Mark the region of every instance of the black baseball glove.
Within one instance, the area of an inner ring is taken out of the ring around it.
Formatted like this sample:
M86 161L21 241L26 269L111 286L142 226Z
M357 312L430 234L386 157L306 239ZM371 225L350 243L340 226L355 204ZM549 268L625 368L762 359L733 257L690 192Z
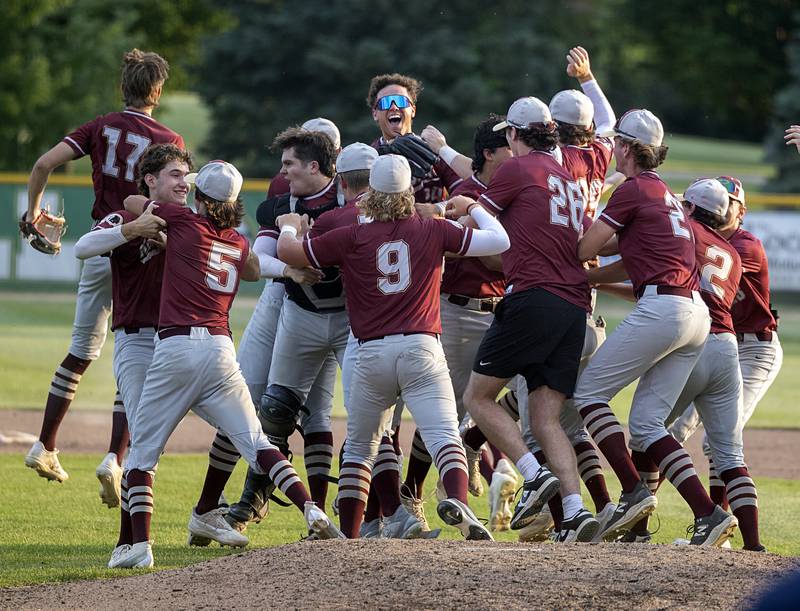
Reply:
M438 157L426 142L412 132L398 137L388 144L382 144L378 146L378 151L380 155L389 154L396 154L401 155L408 160L413 178L423 178L429 174Z

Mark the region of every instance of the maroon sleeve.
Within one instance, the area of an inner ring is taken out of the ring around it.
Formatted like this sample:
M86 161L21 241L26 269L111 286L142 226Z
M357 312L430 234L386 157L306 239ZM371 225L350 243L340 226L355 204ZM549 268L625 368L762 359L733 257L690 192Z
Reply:
M500 165L493 176L488 187L487 191L480 196L479 201L484 204L486 208L496 214L503 211L515 198L519 192L523 184L520 178L520 170L519 161L515 159L509 159Z
M312 238L318 237L330 231L336 227L334 222L335 213L341 209L337 208L326 212L319 216L314 222L309 232L309 237Z
M330 231L319 237L307 238L303 241L303 246L306 256L313 266L318 268L342 265L341 264L353 241L355 226L353 227L343 227Z
M72 148L76 155L76 159L87 155L91 152L92 140L95 131L95 126L101 117L98 117L93 120L79 127L68 135L64 137L62 141L68 144Z
M153 211L153 214L164 219L168 224L184 218L189 214L194 214L188 207L170 203L162 203L156 202L156 206ZM146 205L149 205L150 201L149 199Z
M442 182L449 192L451 192L458 182L462 180L460 176L445 162L440 157L433 166L437 175L441 178Z
M442 239L443 251L455 253L459 255L464 255L467 251L471 242L473 230L451 220L437 219L431 219L441 234Z
M182 136L176 133L175 135L174 144L183 150L185 150L185 144L184 140Z
M636 214L638 201L638 187L635 181L630 180L625 182L614 191L605 208L599 218L616 231L620 230L634 218Z
M764 264L765 255L763 247L759 240L752 238L739 241L740 247L736 249L740 257L743 271L747 273L759 272Z

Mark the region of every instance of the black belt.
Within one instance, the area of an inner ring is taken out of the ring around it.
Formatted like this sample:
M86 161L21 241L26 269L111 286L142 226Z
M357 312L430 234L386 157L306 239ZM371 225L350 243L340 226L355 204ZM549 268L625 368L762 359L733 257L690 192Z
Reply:
M759 341L772 342L773 334L771 330L765 330L758 332L752 333ZM737 341L741 342L744 341L744 336L749 333L743 333L737 332L736 335Z
M495 313L494 312L501 299L489 298L473 298L479 301L479 311ZM447 298L448 302L463 307L467 306L472 299L463 295L451 294Z
M185 326L175 326L163 329L158 332L159 339L163 340L170 337L177 336L189 336L193 327ZM230 331L226 328L214 327L197 327L200 328L205 328L209 334L218 336L223 335L231 337Z
M689 289L665 285L658 285L656 288L656 293L660 295L668 295L684 297L691 299L693 296L693 292ZM637 299L643 295L645 287L642 287L636 294Z
M122 327L118 327L114 330L121 330L128 334L137 334L144 330L157 330L157 326L147 326L143 327L131 326L126 326Z
M412 332L402 333L403 336L419 335L419 334L431 336L438 339L439 335L435 333L429 332L421 332ZM363 339L358 339L359 345L369 342L383 339L388 336L384 335L385 336L380 336L367 338Z

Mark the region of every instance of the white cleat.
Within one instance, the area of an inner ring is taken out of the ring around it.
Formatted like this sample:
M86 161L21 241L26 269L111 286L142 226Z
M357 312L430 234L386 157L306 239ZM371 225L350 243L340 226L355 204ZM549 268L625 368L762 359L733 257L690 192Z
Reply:
M151 544L146 541L133 544L126 550L120 553L120 558L115 568L153 568L154 561Z
M123 474L123 469L117 462L117 455L114 453L108 453L100 464L96 469L96 475L100 483L100 488L99 493L102 502L110 508L119 507L121 498L121 481Z
M112 552L112 554L107 566L109 569L120 568L120 563L124 557L128 554L131 546L128 544L123 544L116 547Z
M194 508L188 524L189 536L188 545L204 546L209 544L210 540L217 541L221 546L244 547L250 542L247 537L233 528L224 518L224 509L219 507L204 514L198 514Z
M504 470L495 470L493 474L489 492L490 520L489 524L492 531L505 531L510 529L510 523L513 515L512 506L518 481L515 474L510 474Z
M414 515L409 513L401 503L395 512L392 516L384 517L381 535L381 538L404 539L412 539L419 538L423 530L423 525Z
M313 535L318 539L346 539L345 535L333 524L328 516L311 501L305 502L304 515L309 530L309 534Z
M458 528L462 533L466 540L485 540L494 541L493 537L483 524L479 522L469 507L455 498L449 498L440 502L437 507L437 511L440 518L447 524Z
M49 480L61 482L65 481L70 477L67 473L61 466L57 456L59 450L47 451L41 441L36 441L31 448L25 458L25 465L30 468L35 469L38 475Z
M599 524L599 529L590 542L599 542L603 541L602 535L613 516L618 506L614 503L609 501L595 517Z

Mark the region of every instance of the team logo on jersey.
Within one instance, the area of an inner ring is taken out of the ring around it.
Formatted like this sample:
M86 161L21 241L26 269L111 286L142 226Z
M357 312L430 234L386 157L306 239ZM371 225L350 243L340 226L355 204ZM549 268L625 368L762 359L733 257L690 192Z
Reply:
M121 214L117 213L114 213L107 215L103 223L113 226L117 226L123 224L123 219Z

